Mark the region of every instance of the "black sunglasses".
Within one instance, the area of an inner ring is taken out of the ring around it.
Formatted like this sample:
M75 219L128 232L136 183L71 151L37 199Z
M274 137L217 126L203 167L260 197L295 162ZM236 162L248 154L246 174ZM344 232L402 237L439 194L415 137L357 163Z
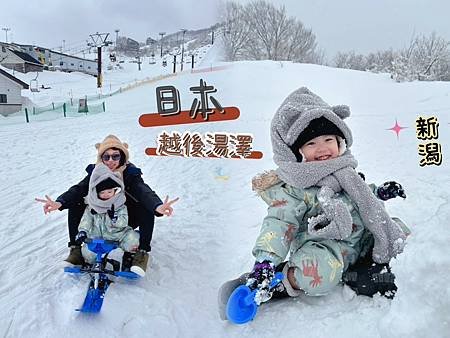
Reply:
M114 161L119 161L121 159L121 155L119 154L115 154L111 155L107 154L103 154L102 157L101 157L104 162L108 161L110 158Z

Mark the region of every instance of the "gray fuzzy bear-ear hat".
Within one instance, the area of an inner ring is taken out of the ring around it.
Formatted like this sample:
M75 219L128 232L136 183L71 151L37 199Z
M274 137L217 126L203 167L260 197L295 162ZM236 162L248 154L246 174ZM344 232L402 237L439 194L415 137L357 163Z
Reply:
M88 193L85 199L88 205L98 213L102 214L107 212L113 204L116 210L124 205L126 200L124 189L124 183L119 172L114 172L110 170L107 166L102 163L98 163L100 164L96 164L90 178L89 183ZM101 200L98 196L96 186L109 179L115 182L116 186L121 188L113 197L107 200Z
M318 96L305 87L301 87L289 95L283 102L276 112L271 124L271 137L274 155L274 162L283 161L298 161L290 147L294 144L299 136L309 125L311 121L323 117L330 121L341 131L346 143L347 147L351 146L353 141L351 132L349 128L343 120L350 115L350 110L348 106L344 105L330 106Z

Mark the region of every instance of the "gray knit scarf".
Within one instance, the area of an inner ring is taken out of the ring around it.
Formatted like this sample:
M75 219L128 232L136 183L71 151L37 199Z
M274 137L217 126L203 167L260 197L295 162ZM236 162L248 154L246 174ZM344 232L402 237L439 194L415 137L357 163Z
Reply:
M348 149L344 154L336 158L324 161L304 162L285 161L278 159L277 163L279 167L276 172L282 180L295 187L304 189L314 186L319 186L318 199L322 209L323 213L310 219L308 226L309 232L328 238L339 239L344 239L352 233L352 218L349 210L343 201L334 197L336 193L344 190L357 205L362 220L367 229L374 235L373 261L380 263L387 263L393 257L402 252L405 244L406 236L397 224L390 218L381 201L377 199L368 186L356 172L357 162Z

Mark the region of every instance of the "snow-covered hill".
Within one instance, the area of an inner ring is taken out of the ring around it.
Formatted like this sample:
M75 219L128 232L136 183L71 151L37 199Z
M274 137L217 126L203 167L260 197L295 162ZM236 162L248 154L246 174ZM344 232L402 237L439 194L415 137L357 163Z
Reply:
M394 83L388 76L310 65L262 61L234 63L226 70L196 74L187 73L114 96L105 100L109 111L101 114L20 124L0 124L0 141L3 149L0 193L0 226L2 233L0 240L0 335L6 337L76 337L80 336L115 337L386 337L449 337L450 295L450 256L448 223L450 208L448 188L450 155L450 83ZM395 299L355 297L348 288L337 288L331 295L315 298L303 296L264 305L254 321L245 326L234 326L219 320L216 303L217 290L224 281L250 269L253 263L251 249L266 211L265 203L251 192L250 181L255 174L273 168L269 131L270 122L275 110L289 93L300 86L307 86L331 104L349 104L353 115L347 120L354 134L353 152L368 182L380 183L392 179L402 183L408 197L404 200L392 200L387 203L388 212L405 220L413 231L404 254L392 263L396 274L399 290ZM146 277L135 283L118 281L108 290L102 311L98 316L85 316L74 311L82 302L88 282L87 277L75 278L62 273L61 262L67 254L66 211L44 216L40 205L33 198L47 193L55 198L83 177L85 166L95 160L95 144L111 132L130 144L131 161L142 168L145 181L161 196L180 197L173 218L156 219L151 266ZM197 131L201 133L216 131L253 133L253 148L264 153L262 160L241 160L149 157L144 153L145 147L155 147L157 134L164 128L143 128L137 123L141 113L156 112L155 86L172 85L179 89L183 108L189 108L195 96L188 89L199 84L200 77L218 89L214 96L223 106L238 106L242 112L239 120L217 123L164 127L168 131ZM415 120L418 115L437 116L440 123L439 141L442 145L443 161L441 166L419 166L418 143L415 133ZM390 130L396 121L406 127L398 137ZM218 173L228 176L228 180L217 180Z

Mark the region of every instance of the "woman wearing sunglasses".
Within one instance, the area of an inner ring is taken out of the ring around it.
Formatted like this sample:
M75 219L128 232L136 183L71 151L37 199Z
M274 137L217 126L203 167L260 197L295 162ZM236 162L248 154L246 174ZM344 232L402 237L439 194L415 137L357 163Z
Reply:
M125 186L126 204L128 212L128 224L134 229L139 227L140 236L139 249L135 255L125 253L122 260L122 269L126 270L133 265L138 264L145 272L149 258L148 253L151 249L150 244L154 226L154 216L171 216L173 212L172 204L176 202L179 198L169 201L167 196L163 202L158 196L143 180L141 170L129 162L128 144L120 141L115 135L109 135L102 142L95 145L98 152L97 163L103 163L114 172L119 172L122 176ZM91 164L86 168L87 176L81 181L67 190L54 201L47 194L45 199L35 198L39 202L44 203L43 209L45 214L57 210L68 209L69 246L71 251L65 261L74 265L80 265L84 264L80 243L76 239L79 224L86 206L84 199L88 192L90 177L95 165Z

